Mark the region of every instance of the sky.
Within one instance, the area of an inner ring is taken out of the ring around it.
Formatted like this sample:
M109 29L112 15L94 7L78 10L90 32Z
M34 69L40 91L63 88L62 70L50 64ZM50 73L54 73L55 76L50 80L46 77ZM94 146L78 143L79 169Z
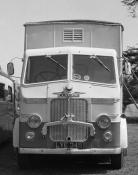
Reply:
M6 67L8 62L12 59L16 57L21 58L23 57L24 43L24 28L23 24L27 22L32 22L52 20L80 19L100 20L105 21L118 22L123 24L124 28L123 46L124 50L129 46L133 46L138 47L138 37L137 33L138 29L138 17L132 18L129 14L126 7L122 5L121 0L0 0L0 52L1 54L0 59L0 63L2 70L6 72ZM21 68L22 65L20 59L14 59L15 68L16 76L20 76Z

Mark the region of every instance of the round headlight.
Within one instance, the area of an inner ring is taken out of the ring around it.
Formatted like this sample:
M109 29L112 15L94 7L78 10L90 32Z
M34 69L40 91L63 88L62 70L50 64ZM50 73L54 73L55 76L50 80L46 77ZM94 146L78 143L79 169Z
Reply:
M102 129L106 129L111 125L111 121L110 118L106 115L101 115L97 120L97 125L100 126L98 127Z
M38 128L39 127L41 123L41 119L40 116L39 116L35 114L34 114L28 118L27 122L29 127L32 128Z

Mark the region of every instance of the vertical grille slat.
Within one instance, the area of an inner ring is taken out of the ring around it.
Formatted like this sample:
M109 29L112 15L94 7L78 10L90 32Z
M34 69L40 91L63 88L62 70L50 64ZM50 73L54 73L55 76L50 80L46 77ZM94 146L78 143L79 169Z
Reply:
M68 138L66 137L70 137L72 141L83 141L87 139L88 135L88 128L85 126L79 125L72 123L74 124L69 124L63 125L61 124L49 127L50 131L50 138L54 141L64 141ZM71 112L75 117L71 119L75 121L80 121L87 122L87 110L88 106L87 105L87 101L84 99L71 99L70 104L70 110ZM63 98L59 99L53 99L51 102L51 122L60 121L66 112L67 114L68 100Z
M87 101L83 99L71 99L71 113L75 115L75 118L74 116L73 120L82 121L86 122L87 120ZM51 119L52 123L54 121L58 121L63 117L66 112L67 114L67 108L68 104L67 99L53 99L51 102Z
M50 129L50 136L51 140L56 141L66 141L68 136L69 137L71 138L71 141L76 142L80 142L85 141L88 137L88 128L85 126L80 126L73 124L69 124L65 126L63 125L59 125L51 126Z

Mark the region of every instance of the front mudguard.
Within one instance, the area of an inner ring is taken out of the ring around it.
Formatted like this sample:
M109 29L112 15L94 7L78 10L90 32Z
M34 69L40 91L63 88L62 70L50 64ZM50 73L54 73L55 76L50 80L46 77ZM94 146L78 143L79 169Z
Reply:
M123 150L127 150L128 146L128 139L127 126L126 118L121 118L120 123L120 144L122 145L120 145L122 149Z

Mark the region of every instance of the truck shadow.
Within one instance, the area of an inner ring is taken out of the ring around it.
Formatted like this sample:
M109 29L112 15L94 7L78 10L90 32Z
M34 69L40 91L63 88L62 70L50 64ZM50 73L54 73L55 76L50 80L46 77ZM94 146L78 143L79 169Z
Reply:
M32 168L34 170L35 168L35 172L39 173L40 171L43 175L44 172L47 172L47 174L52 175L58 174L61 175L70 174L68 175L75 174L95 174L106 174L108 169L110 169L110 165L108 164L97 164L93 162L89 163L91 162L87 160L88 161L78 160L74 160L73 158L68 160L63 158L62 161L60 158L56 158L48 159L44 156L43 158L41 155L41 157L34 159L32 160L34 160L30 166L28 170L31 172Z
M50 160L47 160L45 156L42 157L38 156L32 161L34 162L30 162L30 165L28 169L20 169L17 164L16 156L14 152L12 147L12 143L10 142L8 142L1 145L0 146L0 174L9 175L16 175L14 174L23 175L37 175L41 174L41 175L45 174L50 175L62 175L69 174L67 175L78 174L106 174L110 167L109 165L100 165L92 163L89 162L91 161L84 161L86 162L78 160L78 161L72 159L68 160L63 160L55 158Z
M107 172L107 167L102 165L97 165L84 163L80 163L74 162L76 163L70 162L63 163L59 165L60 164L55 165L56 163L54 160L54 165L50 165L48 168L44 168L43 171L48 170L49 174L63 174L61 175L66 174L71 174L69 175L74 174L106 174Z

